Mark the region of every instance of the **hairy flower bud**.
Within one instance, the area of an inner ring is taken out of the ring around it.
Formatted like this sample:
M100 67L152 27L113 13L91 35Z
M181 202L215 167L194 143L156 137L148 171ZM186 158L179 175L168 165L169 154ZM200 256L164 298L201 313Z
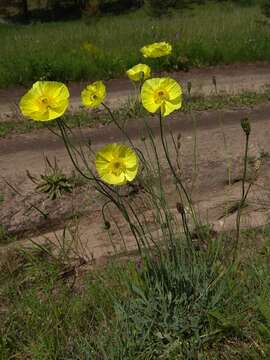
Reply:
M109 230L111 226L110 222L108 221L104 221L104 226L105 230Z
M181 133L178 133L177 138L177 149L179 150L181 147Z
M192 86L192 82L190 81L188 81L187 86L188 93L189 97L191 94Z
M250 134L251 130L250 123L248 118L243 118L241 121L241 126L243 130L247 136Z
M186 214L185 213L185 210L183 204L179 202L177 202L176 207L177 211L182 215Z

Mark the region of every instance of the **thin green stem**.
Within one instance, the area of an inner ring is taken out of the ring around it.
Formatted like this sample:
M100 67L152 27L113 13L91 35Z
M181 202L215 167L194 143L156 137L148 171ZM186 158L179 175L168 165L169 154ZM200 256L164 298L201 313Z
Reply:
M73 155L71 152L70 147L67 141L65 132L62 126L61 121L62 120L57 119L57 123L61 133L63 141L71 161L74 167L80 174L81 175L88 180L94 180L94 178L87 176L79 167L73 157Z
M248 156L249 139L249 134L246 134L246 142L245 147L244 164L244 170L242 182L242 198L244 198L245 194L245 184L247 173Z
M104 103L102 103L102 106L106 109L110 116L112 120L112 121L122 133L127 139L132 147L134 148L133 142L132 141L130 137L126 131L124 129L118 122L112 112L110 108Z
M252 183L250 183L248 188L246 192L245 185L247 174L248 153L249 143L249 133L246 133L245 151L244 160L244 168L242 180L241 195L241 199L239 203L236 220L236 239L234 249L233 257L233 261L234 263L236 259L239 246L240 236L241 220L242 210L245 204L246 200L247 197L252 185Z
M162 118L161 111L159 114L160 127L160 131L161 139L166 159L171 170L176 180L180 186L190 206L192 203L192 202L181 180L176 173L176 172L172 163L169 156L164 135L164 132Z

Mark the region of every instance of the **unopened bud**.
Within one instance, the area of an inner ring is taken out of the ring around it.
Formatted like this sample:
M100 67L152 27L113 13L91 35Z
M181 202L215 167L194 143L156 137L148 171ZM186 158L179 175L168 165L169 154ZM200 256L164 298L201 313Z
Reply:
M213 84L216 89L217 85L216 76L213 76L212 79Z
M111 226L110 222L108 221L104 221L104 226L105 230L109 230Z
M179 150L181 146L181 133L178 133L177 138L177 149Z
M186 214L185 213L185 211L184 207L182 203L178 202L176 205L176 208L178 212L182 215Z
M251 130L250 123L248 118L243 118L241 121L241 126L243 130L247 136L250 134Z
M188 81L187 86L187 88L189 96L191 95L192 84L191 81Z
M146 141L146 137L145 136L141 136L141 141L144 142Z

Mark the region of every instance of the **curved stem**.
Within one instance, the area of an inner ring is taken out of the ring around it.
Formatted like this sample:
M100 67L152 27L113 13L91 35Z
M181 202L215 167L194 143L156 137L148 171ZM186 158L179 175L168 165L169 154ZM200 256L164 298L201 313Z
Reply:
M116 190L111 187L98 178L92 173L92 177L86 175L80 168L77 164L74 158L70 148L70 144L68 143L67 138L68 137L66 133L62 123L61 124L61 120L57 119L57 123L59 128L67 151L73 165L78 172L85 178L90 181L94 181L100 186L103 188L107 188L108 190L113 192L116 193Z
M129 135L128 134L118 122L112 112L110 108L104 103L102 103L103 107L106 109L110 116L112 120L112 121L122 133L128 140L131 146L134 148L133 142L132 141Z
M245 184L247 172L247 166L248 154L249 138L249 134L247 134L246 137L245 149L244 162L244 170L242 182L242 198L244 198L245 194Z
M74 159L72 154L68 143L66 137L66 135L61 123L61 120L57 119L57 123L61 133L63 141L69 156L72 163L75 168L80 174L81 175L88 180L94 180L94 178L87 176L78 166L75 160Z
M161 112L159 114L160 127L160 131L161 139L165 155L170 168L176 180L180 186L190 206L192 205L192 203L191 199L188 194L181 180L176 173L176 172L171 161L169 156L167 147L164 135L164 132L162 119Z
M245 151L244 160L244 168L242 182L242 194L241 199L239 203L236 221L236 239L233 256L233 262L235 262L239 245L240 238L240 234L241 220L242 210L244 206L252 185L252 181L248 187L246 191L245 189L245 185L247 174L248 153L249 141L249 133L246 133Z

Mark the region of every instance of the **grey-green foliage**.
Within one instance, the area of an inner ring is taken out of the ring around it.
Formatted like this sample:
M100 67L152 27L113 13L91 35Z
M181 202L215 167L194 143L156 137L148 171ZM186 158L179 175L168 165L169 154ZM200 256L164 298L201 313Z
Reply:
M96 349L97 353L103 353L102 359L123 359L127 360L136 359L152 360L157 359L194 359L211 338L209 333L210 323L216 324L216 329L221 335L230 332L233 336L237 331L237 320L227 318L225 322L215 320L224 303L233 292L231 287L230 272L223 271L220 265L218 246L214 246L210 251L196 251L191 255L183 245L179 246L176 243L174 249L161 261L156 258L145 264L139 274L139 280L129 284L134 297L128 302L115 302L115 309L116 317L109 326L113 329L112 338L105 334L101 336L99 345Z
M54 200L61 197L65 193L69 193L73 191L74 185L73 178L66 176L58 166L56 159L52 164L46 156L45 161L46 167L45 174L41 174L39 179L33 176L27 170L27 174L31 181L36 184L36 191L47 194L50 200Z
M0 263L0 359L7 360L12 358L21 359L98 360L217 360L255 360L270 359L270 315L269 310L270 288L270 242L269 228L265 230L248 230L244 239L244 257L250 243L254 244L259 238L268 239L268 243L256 255L256 249L237 266L226 271L227 267L228 249L231 239L226 235L220 240L209 241L207 248L202 246L191 259L185 248L176 252L176 257L166 257L161 265L157 257L150 264L137 263L136 269L133 260L128 264L114 264L105 268L93 270L78 277L75 284L71 267L40 249L10 252L5 262ZM219 244L224 244L225 252Z

